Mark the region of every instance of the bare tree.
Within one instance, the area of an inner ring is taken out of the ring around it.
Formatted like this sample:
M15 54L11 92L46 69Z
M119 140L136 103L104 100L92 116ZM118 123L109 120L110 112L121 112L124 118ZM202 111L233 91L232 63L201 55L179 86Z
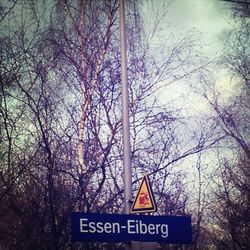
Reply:
M213 191L215 196L211 215L213 223L217 223L214 229L214 243L217 248L240 249L245 249L249 248L249 217L248 212L250 202L249 185L250 181L249 174L249 161L250 157L249 138L250 131L248 126L250 117L249 94L249 83L250 76L249 72L250 60L249 39L249 21L247 17L241 17L240 22L241 26L232 32L227 40L224 57L220 59L220 64L224 66L232 77L231 83L237 86L233 95L224 103L220 95L215 94L213 99L206 97L211 106L215 112L215 122L219 125L221 133L225 136L219 145L218 151L219 153L218 163L219 169L218 171L220 178L214 179L218 189Z
M10 32L1 43L1 110L1 155L4 159L1 163L1 177L3 181L0 204L3 218L1 235L3 239L2 247L14 249L62 249L71 244L69 233L69 216L72 211L122 213L123 193L122 148L121 138L120 71L118 19L118 1L68 1L64 0L41 4L33 2L21 4L13 14L13 21L7 25ZM184 118L180 117L180 108L160 104L156 95L172 84L182 79L186 79L204 68L196 61L198 45L195 41L197 34L191 33L172 41L167 48L160 48L161 56L155 57L150 48L151 35L146 39L139 38L143 29L140 17L139 4L128 3L129 10L127 26L129 39L128 48L128 71L131 102L130 107L134 188L143 174L147 172L152 180L159 203L159 214L187 214L187 196L183 182L184 173L177 167L180 161L189 156L202 151L214 144L214 140L206 130L196 134L190 146L188 136L183 139L180 132L185 125ZM97 248L97 243L82 245L85 249ZM20 222L13 232L9 224L13 221ZM155 34L156 26L151 33Z

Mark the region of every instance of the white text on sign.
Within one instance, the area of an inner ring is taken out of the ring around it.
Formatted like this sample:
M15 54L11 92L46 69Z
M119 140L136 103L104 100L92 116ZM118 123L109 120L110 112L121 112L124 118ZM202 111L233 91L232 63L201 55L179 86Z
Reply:
M167 238L168 236L168 225L166 224L155 224L149 223L151 224L144 223L140 220L127 220L127 223L124 225L122 225L117 222L99 222L89 221L88 218L81 218L80 221L80 232L83 233L101 233L99 234L106 233L108 234L113 233L111 234L121 233L122 230L126 230L128 234L144 234L142 235L148 234L155 235L153 234L159 235L163 238Z

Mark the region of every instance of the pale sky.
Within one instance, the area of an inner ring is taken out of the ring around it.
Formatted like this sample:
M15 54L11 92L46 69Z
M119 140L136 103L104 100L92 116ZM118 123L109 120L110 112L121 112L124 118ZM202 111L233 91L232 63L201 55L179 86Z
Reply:
M219 0L156 0L152 1L145 1L144 9L146 14L145 20L149 28L152 27L155 19L157 17L161 19L159 26L155 34L154 42L157 43L157 39L159 38L158 43L162 43L162 41L168 37L170 33L177 36L186 34L190 30L195 30L201 33L199 40L204 46L201 52L205 54L209 58L214 59L222 53L223 45L223 37L236 25L230 17L229 10L230 4ZM225 72L219 70L215 74L216 80L214 81L216 88L218 84L218 90L224 93L226 98L231 93L233 93L233 86L230 81L230 77L225 75ZM206 111L207 106L199 95L193 95L189 93L186 99L186 108L194 109L193 112L201 112ZM179 95L179 97L188 92L187 86L184 87L178 82L179 90L178 92L176 86L173 86L174 92L168 87L168 92L175 93L176 96ZM149 11L153 14L148 15ZM164 96L163 92L160 96Z
M194 29L201 33L201 36L197 42L201 42L204 46L202 51L208 58L213 59L221 55L224 44L222 37L228 32L234 28L235 23L230 19L229 8L229 4L218 0L154 0L155 6L147 6L151 1L145 4L145 9L154 13L162 18L158 29L155 34L156 39L154 40L157 48L157 36L159 36L158 42L159 44L173 34L178 37L185 34L190 30ZM169 86L157 96L160 103L167 106L170 100L175 100L171 103L179 108L183 109L180 115L191 118L187 120L187 130L179 131L187 134L197 130L199 134L200 124L206 125L206 119L211 115L212 109L200 93L196 93L189 85L189 82L185 81L179 81ZM235 84L233 84L232 79L223 69L216 68L212 73L211 79L211 83L221 94L221 100L226 102L235 92ZM186 158L180 165L180 169L185 169L188 177L187 180L195 186L188 186L191 192L196 192L197 174L195 167L197 160L196 155ZM208 174L213 173L216 166L215 155L209 151L202 158L203 163L206 170L203 170L203 174ZM154 16L147 16L148 27L154 20ZM201 83L196 78L192 84L197 86ZM166 16L163 14L167 10Z
M158 15L161 19L158 30L158 34L162 34L168 30L173 29L174 32L178 32L185 33L189 30L194 29L202 33L204 43L210 46L206 48L213 51L217 49L218 46L221 46L221 42L219 39L224 33L229 31L232 27L233 21L229 19L228 9L229 9L230 4L219 0L154 0L151 7L151 4L147 2L144 6L147 11L150 9L155 16ZM154 20L152 16L147 16L147 22L151 22Z
M173 0L170 6L169 16L173 19L175 26L180 29L186 29L195 27L211 39L213 39L217 36L224 30L230 28L227 18L226 13L226 5L224 2L217 0Z
M200 41L204 46L202 52L209 58L214 59L222 54L222 50L225 42L222 38L233 29L235 24L231 18L230 20L229 7L229 3L217 0L154 0L155 6L146 6L148 3L143 6L162 18L155 36L163 37L168 37L170 33L175 33L177 36L185 34L190 30L194 29L201 33ZM164 105L164 100L174 99L177 106L182 107L185 111L182 113L187 116L198 116L193 120L189 121L190 130L194 130L199 125L199 121L204 122L206 121L204 117L211 112L211 110L208 104L199 93L196 93L189 87L187 82L183 81L176 82L177 83L167 87L166 90L161 92L159 98ZM220 93L222 93L222 98L225 100L234 94L233 88L235 87L230 76L226 74L226 72L221 69L217 68L213 73L213 79L211 82ZM196 180L193 167L196 161L196 155L187 159L187 160L180 166L190 170L190 180ZM213 160L214 155L210 155L208 154L205 159L207 164L212 165L212 171L215 164ZM152 15L146 21L150 24L154 19ZM199 83L199 79L194 80L194 85ZM159 39L159 44L160 42L164 39ZM163 14L167 11L166 15Z

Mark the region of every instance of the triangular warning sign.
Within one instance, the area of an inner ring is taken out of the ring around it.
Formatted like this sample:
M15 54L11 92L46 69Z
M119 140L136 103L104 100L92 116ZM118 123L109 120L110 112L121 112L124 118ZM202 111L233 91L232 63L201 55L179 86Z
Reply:
M155 212L157 209L153 193L148 179L147 176L144 176L141 183L135 199L131 208L131 213L138 213Z

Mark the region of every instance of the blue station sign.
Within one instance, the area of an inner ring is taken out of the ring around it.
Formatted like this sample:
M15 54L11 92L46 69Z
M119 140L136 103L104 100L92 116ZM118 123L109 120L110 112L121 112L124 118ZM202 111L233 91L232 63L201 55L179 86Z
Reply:
M135 215L106 214L84 213L77 212L72 214L71 217L72 241L75 242L91 241L106 242L127 242L131 241L148 242L153 242L177 244L192 244L192 237L191 216L157 216Z

